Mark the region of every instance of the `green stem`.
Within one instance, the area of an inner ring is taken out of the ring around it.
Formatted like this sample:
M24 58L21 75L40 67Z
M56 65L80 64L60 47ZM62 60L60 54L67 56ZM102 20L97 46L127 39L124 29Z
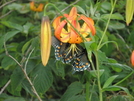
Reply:
M131 73L121 80L115 84L113 85L117 85L123 82L124 81L134 73L134 71L131 72Z
M86 101L90 101L89 96L89 88L90 84L88 79L87 78L86 85Z
M48 15L47 14L46 9L48 8L46 7L50 5L53 6L59 13L59 14L63 16L67 22L68 23L69 23L72 28L79 34L82 39L86 41L85 39L80 33L69 21L64 15L54 4L50 3L46 4L46 6L44 8L44 16Z
M114 4L112 5L112 9L109 16L105 29L101 39L98 45L97 50L101 49L100 48L100 46L105 35L108 28L109 23L113 12L114 8L116 4L116 1L118 0L115 0ZM111 1L112 1L113 0L111 0ZM111 2L111 4L112 4L112 3Z
M96 60L97 73L97 79L99 92L99 97L100 101L103 101L103 96L102 98L103 94L102 96L102 90L100 80L100 74L99 67L98 56L97 52L95 52Z

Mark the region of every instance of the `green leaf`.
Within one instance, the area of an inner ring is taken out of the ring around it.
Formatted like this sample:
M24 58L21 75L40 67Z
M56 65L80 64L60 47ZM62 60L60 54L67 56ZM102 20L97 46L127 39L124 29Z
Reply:
M132 34L129 34L128 38L129 36L129 41L132 43L134 43L134 28L131 33Z
M68 99L72 97L81 92L82 92L83 88L82 89L82 84L79 82L74 82L70 85L69 86L68 88L61 98L61 100L59 101L68 101Z
M85 99L86 101L85 96L81 95L78 95L71 97L66 101L85 101Z
M12 75L11 76L11 91L12 93L16 93L15 91L19 91L17 93L19 93L20 93L21 89L19 88L23 87L26 91L28 90L24 87L28 87L30 89L29 92L31 95L32 93L31 89L32 91L31 86L29 83L26 79L23 72L22 71L20 67L17 67L14 71ZM27 69L26 67L27 76L30 72L31 74L31 72L34 68L35 67L35 63L29 60L28 64L27 65Z
M30 40L23 45L22 49L22 53L23 55L29 46L32 40L33 39Z
M116 86L112 85L114 86L110 86L102 89L104 90L102 91L119 91L121 89L125 91L129 96L130 94L130 93L128 89L124 87L118 86Z
M11 97L4 100L5 101L27 101L23 98L19 97Z
M127 96L123 95L115 95L111 96L111 97L109 101L133 101L131 100L130 100L129 96L125 95Z
M112 14L110 19L120 20L124 20L124 18L121 14L117 13L113 13L115 14ZM103 19L109 19L110 14L104 14L100 17Z
M1 66L3 69L7 69L12 66L16 64L16 62L14 60L7 56L4 56L4 57L1 62ZM11 55L12 55L12 54L11 53Z
M105 88L103 88L103 91L119 91L121 89L119 87L115 86L109 86Z
M23 27L19 24L13 22L7 21L2 21L1 23L6 26L10 28L17 29L19 31L23 31Z
M109 78L108 79L104 84L103 87L104 88L108 87L111 83L112 85L113 80L119 75L115 75Z
M97 51L98 58L99 62L102 62L100 63L104 62L108 62L107 58L104 52L103 52L99 50L100 51Z
M0 48L1 50L3 46L5 41L6 41L14 36L20 32L21 31L15 30L11 31L8 32L4 35L0 37Z
M3 93L1 94L0 95L0 101L26 101L24 98L20 97L16 97L10 96L4 93Z
M90 73L93 77L97 77L96 72L97 74L97 70L94 70L90 71ZM104 69L100 69L102 70L99 70L100 74L100 76L104 73Z
M111 23L110 21L109 27L115 29L124 29L125 28L125 24L123 23L121 23L117 21L112 21Z
M20 32L21 31L13 30L15 31L11 31L6 33L4 39L5 37L5 41L6 41L14 36Z
M104 41L106 42L102 43L98 49L100 49L106 44L110 43L114 43L116 45L117 49L119 49L118 46L117 42L113 41Z
M110 3L106 1L100 4L103 4L101 5L102 9L110 11L111 9L112 8Z
M36 37L32 39L32 43L31 44L33 48L39 49L40 48L39 45L39 40L40 42L39 37Z
M19 96L18 95L20 96L21 94L20 93L22 88L21 84L24 78L24 75L21 69L19 68L21 67L17 67L14 71L12 75L11 76L11 85L9 90L11 94Z
M77 6L78 11L82 13L83 14L85 14L85 10L81 7L77 5L76 8Z
M65 64L64 64L60 61L56 61L55 63L55 59L50 59L48 63L48 64L56 75L61 76L64 80L65 72L65 68L63 68L67 65ZM53 64L52 65L52 63L53 63Z
M95 41L90 41L88 42L84 42L86 48L88 52L92 51L97 49L97 43L96 45Z
M126 65L121 64L117 63L105 63L111 66L113 70L117 72L121 72L123 70L127 70L128 71L132 70L132 68Z
M34 72L33 70L33 74L32 74L34 78L34 83L33 81L34 86L36 89L38 93L44 93L49 89L52 84L53 80L53 76L51 70L50 72L50 67L49 66L45 66L45 67L41 64L40 64L36 66Z
M20 13L25 14L23 13L28 13L30 11L29 6L29 4L28 3L24 4L20 3L21 4L17 3L19 4L15 3L13 3L7 6L9 10L15 10L19 12Z
M32 23L27 22L24 26L23 24L23 29L24 27L23 31L26 35L27 34L29 33L29 29L32 27Z

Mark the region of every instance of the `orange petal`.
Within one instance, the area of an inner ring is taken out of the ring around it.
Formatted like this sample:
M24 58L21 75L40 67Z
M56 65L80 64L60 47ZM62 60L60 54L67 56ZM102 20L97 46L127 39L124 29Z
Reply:
M61 34L62 30L66 23L66 21L62 21L57 27L55 30L55 37L60 40L61 36Z
M75 7L73 7L70 12L69 15L71 18L73 15L74 20L77 16L77 8Z
M55 19L53 22L53 27L56 28L60 23L60 19L63 17L61 16L60 16L56 18Z
M40 3L37 9L35 10L39 12L43 11L44 4Z
M75 43L78 44L84 41L82 39L81 37L77 37L77 39Z
M70 44L75 43L76 43L77 37L78 35L75 31L71 30L70 34L69 43L72 43Z
M31 3L30 1L30 9L34 11L35 11L35 8L33 0Z
M65 34L67 35L61 38L60 39L61 42L66 43L69 41L70 35L71 34Z
M96 31L95 28L93 24L95 24L92 22L94 21L90 19L92 18L89 18L83 15L81 15L80 18L85 21L85 22L89 27L91 29L92 35L95 35Z

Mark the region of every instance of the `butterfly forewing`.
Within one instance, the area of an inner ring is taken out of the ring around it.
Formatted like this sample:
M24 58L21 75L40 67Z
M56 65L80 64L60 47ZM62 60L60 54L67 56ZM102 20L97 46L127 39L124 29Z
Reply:
M72 57L71 51L70 53L67 49L71 46L70 45L69 43L64 43L60 42L57 38L53 37L52 38L52 45L55 49L55 56L56 60L60 60L64 63L68 63L72 61L73 59L73 55Z

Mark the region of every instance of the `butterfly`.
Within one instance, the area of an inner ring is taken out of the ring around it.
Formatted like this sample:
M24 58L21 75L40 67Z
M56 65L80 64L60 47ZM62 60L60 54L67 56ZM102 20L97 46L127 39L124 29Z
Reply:
M56 60L60 60L64 63L68 64L68 63L72 64L72 65L74 69L74 71L83 71L90 67L90 61L88 59L86 49L84 49L81 45L77 44L64 43L58 40L56 37L52 36L52 46L54 47L55 51L55 56Z

